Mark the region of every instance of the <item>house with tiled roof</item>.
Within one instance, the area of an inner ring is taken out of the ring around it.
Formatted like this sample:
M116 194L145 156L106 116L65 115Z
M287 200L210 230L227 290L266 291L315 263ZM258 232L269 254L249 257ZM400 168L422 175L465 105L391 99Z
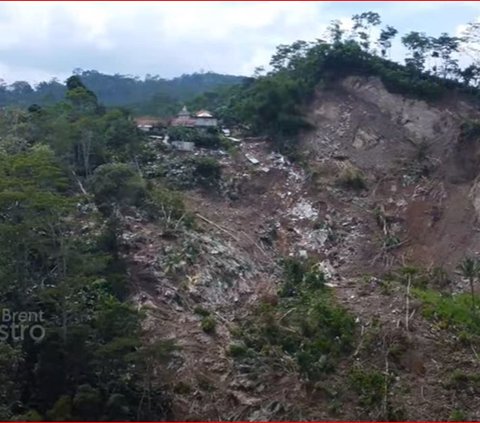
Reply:
M209 111L205 110L200 110L192 116L188 110L185 105L176 117L172 120L171 125L174 126L181 126L186 127L197 128L218 127L218 121Z

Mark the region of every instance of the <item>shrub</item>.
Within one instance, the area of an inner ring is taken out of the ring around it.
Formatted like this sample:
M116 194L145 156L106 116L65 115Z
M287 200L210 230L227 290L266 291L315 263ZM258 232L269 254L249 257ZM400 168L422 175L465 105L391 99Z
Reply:
M316 289L323 288L325 281L325 276L322 271L319 270L317 265L311 262L304 262L294 259L289 258L283 261L284 271L284 282L279 293L282 296L294 296L304 287Z
M384 395L385 387L385 376L380 372L376 370L366 371L355 367L350 374L350 380L352 388L359 394L360 404L366 407L371 408L381 403Z
M456 409L452 411L449 418L449 421L457 422L461 422L468 421L467 414L462 410Z
M213 316L209 315L203 318L201 322L201 326L203 331L209 334L211 334L215 332L216 326L216 322Z
M159 219L166 223L176 223L181 219L188 226L193 223L193 218L186 210L182 195L179 192L162 187L152 187L147 193L146 209L151 217L155 219Z
M195 313L201 316L205 317L210 316L210 312L206 309L200 306L196 306L194 309L194 313Z
M196 147L206 148L211 149L216 149L220 146L221 140L220 133L216 128L198 129L194 128L176 127L169 127L167 133L172 141L176 141L193 142Z
M202 157L198 158L195 158L193 162L194 166L194 175L200 178L205 182L213 183L219 180L221 176L221 166L218 161L212 158L208 157Z
M229 355L233 357L244 357L248 355L249 351L247 346L242 342L236 342L229 345Z
M352 167L346 167L340 174L338 178L338 184L344 188L351 189L356 191L360 191L366 189L367 187L363 174L359 170Z

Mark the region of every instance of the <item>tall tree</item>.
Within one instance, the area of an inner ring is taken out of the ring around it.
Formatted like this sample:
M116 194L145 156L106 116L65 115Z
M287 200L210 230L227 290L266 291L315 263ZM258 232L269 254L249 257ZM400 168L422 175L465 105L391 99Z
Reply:
M398 30L391 26L387 26L381 30L379 38L377 42L380 47L380 51L383 58L387 57L387 54L392 45L392 41L395 36L397 35L398 31Z
M345 31L342 29L340 20L334 20L332 21L331 21L329 26L327 29L330 41L334 46L339 45L342 41Z
M453 55L458 52L460 44L460 39L457 37L450 37L447 33L443 33L437 38L431 38L430 43L432 51L432 57L441 59L441 64L440 68L433 68L434 72L438 74L445 79L450 76L457 76L458 72L458 59Z
M359 40L359 43L363 50L368 51L370 50L370 41L372 28L377 26L381 24L381 19L379 14L375 12L370 11L357 14L352 17L353 25L353 29L354 33Z
M431 42L430 38L425 35L425 33L420 33L415 31L411 31L411 32L403 36L401 40L404 46L408 49L410 53L410 57L407 57L405 60L406 65L411 67L419 71L424 71L425 67L425 62L427 53L431 47Z

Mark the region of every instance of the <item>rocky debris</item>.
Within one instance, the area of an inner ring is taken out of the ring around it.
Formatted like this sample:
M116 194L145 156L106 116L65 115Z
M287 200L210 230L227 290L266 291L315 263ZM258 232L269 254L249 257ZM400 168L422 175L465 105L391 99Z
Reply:
M172 141L171 144L174 148L180 151L189 152L193 152L195 148L195 144L193 142L177 141Z
M480 217L480 189L476 186L430 186L427 180L438 177L413 175L405 171L405 161L413 161L417 138L434 130L431 122L443 114L432 108L417 119L408 109L410 103L402 101L392 109L393 119L371 99L377 83L367 81L367 86L352 84L340 93L322 93L310 117L318 129L307 133L303 141L312 148L308 171L271 149L269 144L259 139L231 139L240 154L230 155L219 150L168 151L157 160L158 170L172 180L190 180L188 158L205 156L214 157L222 164L221 195L212 198L194 190L192 185L185 184L188 196L195 197L195 209L218 226L200 222L200 227L171 239L158 237L158 229L148 228L141 222L133 222L123 241L130 246L134 278L147 294L134 300L143 306L155 309L158 314L149 327L151 332L176 336L183 349L177 353L183 359L179 380L192 380L199 373L215 374L211 390L195 385L194 393L185 395L186 409L209 419L256 420L285 419L292 408L306 398L318 400L317 391L311 398L305 395L305 385L293 378L282 383L273 370L258 359L248 366L242 365L227 353L232 340L231 328L251 310L247 305L257 305L260 300L277 291L282 275L274 260L290 255L314 263L326 274L326 284L354 316L365 343L379 320L388 332L403 325L405 301L405 286L392 294L387 279L382 274L417 257L428 249L428 266L437 258L437 234L443 232L452 238L448 244L465 248L465 240L475 236L462 231L457 237L454 230L461 225L475 228L464 195L469 192L476 214ZM384 205L389 234L394 242L416 236L411 252L406 248L392 249L384 263L373 260L385 241L385 234L376 221L375 209ZM366 190L360 193L330 183L349 162L369 176ZM425 394L426 401L443 394L438 372L430 359L425 359L426 372L420 372L428 389ZM405 402L415 414L411 418L425 418L424 411L415 405L417 381L408 380L409 375L401 374L403 387L412 389ZM218 323L215 334L205 334L201 328L202 314L193 311L200 306ZM412 336L422 334L426 326L418 310L411 320ZM453 292L464 292L469 289L467 281L459 280L450 285ZM437 353L444 345L425 336L428 346ZM440 135L439 144L452 134L449 119L445 134ZM314 186L310 171L317 166L319 183ZM358 357L358 362L375 363L376 357ZM210 410L205 399L215 397L215 411ZM442 330L434 328L428 335L442 336ZM341 380L345 375L343 366L335 376ZM311 401L300 406L311 412ZM307 415L320 419L322 411ZM350 410L341 416L359 416ZM385 96L381 101L386 106L391 100ZM136 270L135 266L148 269L147 273ZM416 311L417 307L412 299L410 309ZM435 221L434 230L425 220ZM274 301L262 301L275 306L279 298ZM457 226L447 227L453 218Z
M352 145L357 149L362 149L371 147L375 145L378 141L378 136L377 136L366 131L362 129L359 129L356 133L354 140Z
M319 213L308 200L302 199L291 208L288 213L289 215L293 216L293 220L300 220L302 219L313 220L317 218Z

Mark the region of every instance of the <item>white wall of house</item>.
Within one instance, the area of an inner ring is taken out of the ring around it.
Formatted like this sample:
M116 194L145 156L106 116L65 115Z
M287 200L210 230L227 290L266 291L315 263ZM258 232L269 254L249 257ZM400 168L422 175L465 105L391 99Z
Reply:
M195 126L200 127L216 127L218 124L218 122L216 118L196 118Z

